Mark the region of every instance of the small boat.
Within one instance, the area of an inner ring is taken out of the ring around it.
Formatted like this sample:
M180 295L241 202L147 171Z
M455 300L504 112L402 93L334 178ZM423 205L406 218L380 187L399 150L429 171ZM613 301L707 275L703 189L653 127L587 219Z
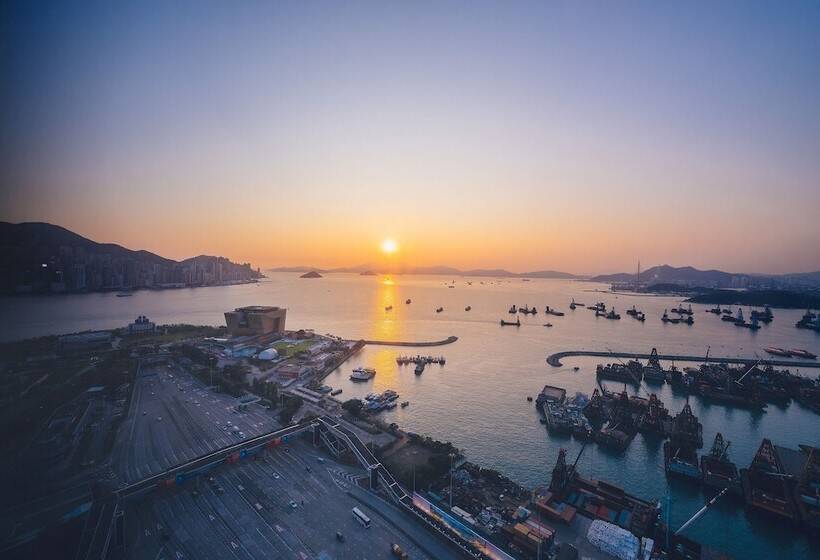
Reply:
M452 285L448 285L448 288L453 288L456 287Z
M574 368L573 366L573 371L576 372L580 370L580 367L579 366L575 366Z
M801 349L791 349L787 351L791 353L791 355L806 359L816 359L817 355L805 350Z
M423 361L419 361L418 363L417 361L414 371L415 375L419 376L423 373L425 366L425 362Z
M508 312L511 314L513 314L517 313L517 309L516 305L513 305L509 310Z
M521 323L520 324L520 319L517 318L515 322L511 322L503 320L503 318L500 322L500 326L515 326L520 327Z
M527 400L528 402L532 402L533 400L532 396L527 396Z
M356 382L362 382L370 380L376 374L376 370L369 368L358 367L353 370L350 376L350 380Z
M777 347L765 347L764 351L772 355L780 356L785 357L791 357L792 353L785 349Z
M412 300L408 298L405 302L405 304L409 304L408 305L412 303Z
M630 309L629 309L626 311L627 315L636 316L639 312L636 308L634 304L633 307Z
M341 394L343 391L344 390L340 388L332 391L330 392L331 396L335 396Z
M723 311L719 305L715 307L708 310L709 313L713 313L714 314L719 315L723 313Z
M405 408L410 405L409 401L404 401L401 403L401 407L403 408Z
M605 316L606 319L615 320L620 320L621 318L620 314L617 314L614 309L613 307Z
M548 314L556 316L564 316L564 312L557 311L553 309L552 309L548 306L546 306L545 311L546 314ZM534 308L533 311L534 313Z
M542 326L547 327L551 327L554 326L550 323L546 323Z
M465 311L469 312L470 310L471 312L471 306L467 305L469 306L465 307Z
M436 309L436 313L440 313L445 309L442 307L440 307Z
M116 294L116 297L130 297L134 294L131 292L121 292Z
M393 306L391 305L385 307L385 311L391 311L393 308Z
M573 298L569 306L569 307L571 310L575 310L576 308L576 304Z

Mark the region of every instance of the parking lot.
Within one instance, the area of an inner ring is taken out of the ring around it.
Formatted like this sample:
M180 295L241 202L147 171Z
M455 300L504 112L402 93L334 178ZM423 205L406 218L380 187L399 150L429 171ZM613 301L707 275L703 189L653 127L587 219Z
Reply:
M115 453L115 469L123 483L137 481L182 463L250 437L277 429L281 427L273 412L258 404L249 405L245 410L236 411L236 400L230 395L213 391L199 380L186 372L176 363L144 366L136 380L127 419L121 428Z
M302 560L310 558L365 559L394 558L390 547L396 542L412 559L457 557L426 530L390 504L357 486L356 479L365 475L359 468L335 463L306 441L300 439L235 465L224 465L177 488L148 496L128 505L125 515L127 557L140 559L229 558L296 558ZM352 515L352 507L358 507L372 521L369 528L364 527Z

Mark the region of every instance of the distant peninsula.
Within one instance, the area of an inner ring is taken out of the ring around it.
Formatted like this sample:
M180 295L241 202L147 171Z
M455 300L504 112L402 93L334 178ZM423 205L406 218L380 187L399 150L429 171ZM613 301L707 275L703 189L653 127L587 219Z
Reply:
M93 241L59 226L37 222L16 224L0 221L0 292L7 294L75 293L105 291L127 291L143 289L161 289L242 284L255 282L264 276L259 269L252 269L249 263L237 264L224 257L201 255L178 262L144 250L131 250L119 245Z
M693 303L726 305L757 306L769 305L772 307L798 309L820 308L820 293L802 292L797 292L785 290L749 290L745 291L731 290L704 290L685 301Z
M322 278L322 275L318 272L314 270L315 271L310 271L301 275L300 278L305 278L309 279L314 278Z

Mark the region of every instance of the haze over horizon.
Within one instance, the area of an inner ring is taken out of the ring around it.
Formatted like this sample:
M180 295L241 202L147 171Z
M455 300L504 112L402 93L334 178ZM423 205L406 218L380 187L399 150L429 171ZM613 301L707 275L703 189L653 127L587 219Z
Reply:
M657 264L769 274L820 270L820 33L820 5L814 2L682 4L476 4L294 3L223 5L216 3L62 4L9 2L2 7L0 66L6 87L0 89L0 220L53 222L88 238L181 259L206 252L263 267L304 265L328 268L380 262L382 240L393 237L400 247L391 258L415 266L447 265L462 269L503 268L516 272L548 269L583 274L633 271L639 258L645 268Z

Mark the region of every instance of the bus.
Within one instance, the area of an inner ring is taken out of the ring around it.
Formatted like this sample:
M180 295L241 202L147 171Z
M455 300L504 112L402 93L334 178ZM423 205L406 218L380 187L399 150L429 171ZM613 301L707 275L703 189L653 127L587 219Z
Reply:
M357 507L354 507L352 510L353 517L366 528L369 528L371 523L370 519Z

